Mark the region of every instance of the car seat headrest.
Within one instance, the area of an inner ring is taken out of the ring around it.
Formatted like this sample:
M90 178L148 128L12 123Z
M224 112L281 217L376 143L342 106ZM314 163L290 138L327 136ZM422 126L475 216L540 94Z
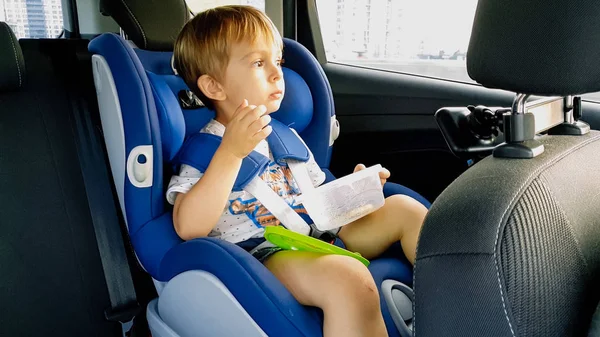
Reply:
M191 14L186 4L185 0L169 0L153 1L149 2L144 0L101 0L100 9L103 14L112 17L119 25L127 35L139 48L158 51L169 51L173 50L173 45L176 38L184 24L190 19Z
M189 90L182 78L176 75L158 74L148 70L149 62L143 62L152 88L154 99L156 104L160 131L163 155L163 161L172 162L182 145L186 136L199 131L208 121L214 117L214 112L205 107L188 110L182 110L178 97L179 93L183 90ZM311 121L313 112L313 102L310 90L305 81L293 70L283 68L284 78L286 86L286 92L279 110L273 114L273 118L293 128L299 133L303 131ZM153 70L161 70L158 66Z
M183 114L178 102L177 97L173 92L177 92L177 87L186 88L185 84L182 79L174 75L161 76L147 71L148 78L151 84L157 112L161 137L161 142L163 154L163 160L169 162L173 159L181 147L184 141L186 128ZM167 82L168 81L176 88L172 88Z
M285 83L285 94L279 110L273 113L272 117L294 129L300 133L309 125L313 115L313 101L310 89L304 79L296 72L288 68L283 68L284 79Z
M0 22L0 92L17 90L23 87L25 80L25 64L21 48L15 35L6 22Z
M585 0L570 2L558 0L517 0L508 2L493 0L479 0L473 25L467 56L467 67L470 77L486 87L503 89L520 93L553 96L563 96L600 91L600 69L597 65L600 55L600 3L596 0Z

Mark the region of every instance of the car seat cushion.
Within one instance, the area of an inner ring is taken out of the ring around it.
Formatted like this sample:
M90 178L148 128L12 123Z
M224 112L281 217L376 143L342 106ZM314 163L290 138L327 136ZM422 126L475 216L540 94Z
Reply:
M427 208L430 208L431 204L428 200L413 190L409 188L399 184L390 182L386 182L383 189L384 195L386 198L392 195L400 194L401 195L406 195L413 198L422 204Z
M211 238L202 238L188 241L174 247L162 259L158 276L160 281L167 281L179 274L188 270L203 270L211 273L221 280L255 321L267 334L275 336L322 336L321 321L319 310L301 305L274 275L270 272L257 260L240 247L227 241Z

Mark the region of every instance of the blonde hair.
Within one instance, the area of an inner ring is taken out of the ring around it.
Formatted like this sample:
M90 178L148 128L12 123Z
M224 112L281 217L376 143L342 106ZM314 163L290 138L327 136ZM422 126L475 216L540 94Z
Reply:
M282 38L271 20L262 11L250 6L232 5L218 7L201 12L184 25L175 42L174 49L174 67L192 91L210 108L214 109L214 105L199 89L197 83L198 78L205 74L217 79L221 78L229 61L229 53L231 44L246 41L253 44L259 37L264 38L266 42L274 44L281 48L283 47Z

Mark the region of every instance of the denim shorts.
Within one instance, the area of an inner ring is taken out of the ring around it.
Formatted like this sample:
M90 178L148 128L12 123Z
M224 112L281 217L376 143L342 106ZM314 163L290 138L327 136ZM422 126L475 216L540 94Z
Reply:
M252 253L252 254L259 262L263 263L270 257L274 254L284 249L277 247L269 246L255 250L254 249L261 244L265 242L265 238L253 238L237 243L237 245L247 251Z
M270 257L274 254L284 249L275 246L267 246L254 250L258 246L266 241L264 238L253 238L237 243L237 245L249 252L260 262L263 263ZM346 248L342 240L335 234L326 232L321 235L320 239L324 241L335 245L341 248Z

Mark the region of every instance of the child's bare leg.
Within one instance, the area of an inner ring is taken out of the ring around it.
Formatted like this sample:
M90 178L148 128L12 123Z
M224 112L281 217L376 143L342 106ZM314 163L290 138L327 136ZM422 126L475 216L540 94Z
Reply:
M402 195L394 195L387 198L383 207L372 213L345 226L340 230L339 235L342 240L345 244L348 250L359 252L367 259L375 257L381 254L395 242L400 241L404 252L409 261L414 264L416 252L416 247L419 235L427 210L422 204L412 198Z
M324 324L323 331L325 337L340 336L354 337L365 336L388 336L381 312L379 295L373 279L367 268L357 260L346 256L334 255L323 255L314 253L293 251L282 251L275 254L266 261L265 265L284 285L301 304L318 307L324 311Z

